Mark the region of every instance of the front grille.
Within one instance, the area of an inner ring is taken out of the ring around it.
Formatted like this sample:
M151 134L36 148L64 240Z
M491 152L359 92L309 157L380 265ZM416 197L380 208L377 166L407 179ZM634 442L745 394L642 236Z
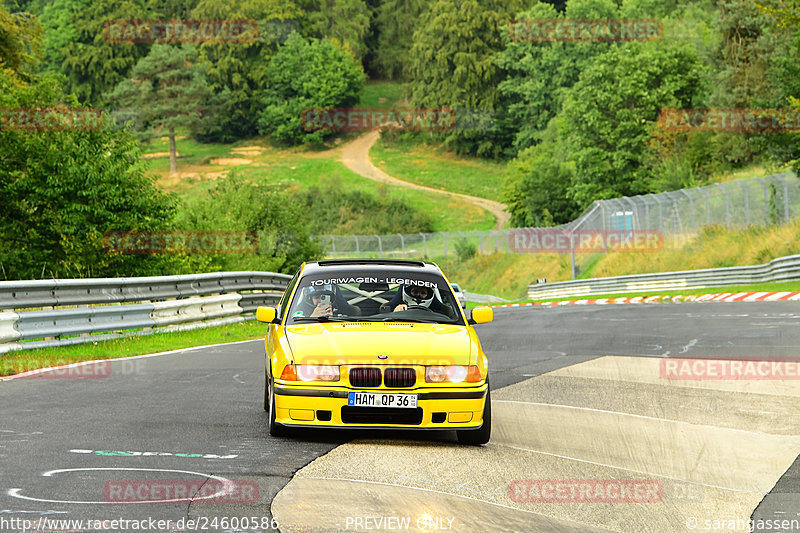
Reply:
M379 387L381 384L381 372L380 368L368 367L350 369L349 374L350 383L353 387L364 388Z
M422 408L405 409L343 406L341 409L341 418L343 423L350 424L391 424L418 425L422 423L423 412Z
M390 368L385 370L384 381L384 385L389 388L402 388L413 387L416 382L416 371L412 368Z

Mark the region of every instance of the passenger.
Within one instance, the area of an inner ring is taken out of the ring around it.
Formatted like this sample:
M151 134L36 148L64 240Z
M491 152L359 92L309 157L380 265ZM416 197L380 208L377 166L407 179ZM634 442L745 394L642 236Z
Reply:
M331 316L335 313L347 316L361 315L360 308L349 304L339 290L338 285L328 284L323 285L311 286L304 289L305 293L302 299L293 315L294 317L301 316L319 317L324 316Z

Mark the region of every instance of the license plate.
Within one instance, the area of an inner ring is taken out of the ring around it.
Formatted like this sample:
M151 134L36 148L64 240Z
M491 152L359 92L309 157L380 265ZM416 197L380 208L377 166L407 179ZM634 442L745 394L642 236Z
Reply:
M417 394L383 393L349 392L348 397L348 406L363 407L409 408L416 408L417 404Z

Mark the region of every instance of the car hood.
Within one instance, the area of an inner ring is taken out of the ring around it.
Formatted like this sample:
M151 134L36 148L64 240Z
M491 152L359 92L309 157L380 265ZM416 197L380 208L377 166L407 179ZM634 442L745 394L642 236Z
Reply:
M422 365L443 364L463 365L472 364L472 359L477 350L465 326L439 324L405 323L356 322L352 323L303 324L286 327L286 335L295 364L327 364L332 365L355 364L418 364ZM379 359L379 355L388 357Z

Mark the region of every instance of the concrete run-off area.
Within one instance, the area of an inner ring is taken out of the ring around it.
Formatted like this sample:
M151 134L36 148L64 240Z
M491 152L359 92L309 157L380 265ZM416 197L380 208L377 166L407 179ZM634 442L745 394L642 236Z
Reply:
M660 358L608 356L568 366L493 392L493 438L486 447L468 447L441 441L358 440L338 447L304 467L273 500L272 511L284 531L441 530L466 531L577 531L682 532L725 520L729 531L745 530L754 510L800 453L800 424L795 415L800 407L800 380L732 380L664 379Z

